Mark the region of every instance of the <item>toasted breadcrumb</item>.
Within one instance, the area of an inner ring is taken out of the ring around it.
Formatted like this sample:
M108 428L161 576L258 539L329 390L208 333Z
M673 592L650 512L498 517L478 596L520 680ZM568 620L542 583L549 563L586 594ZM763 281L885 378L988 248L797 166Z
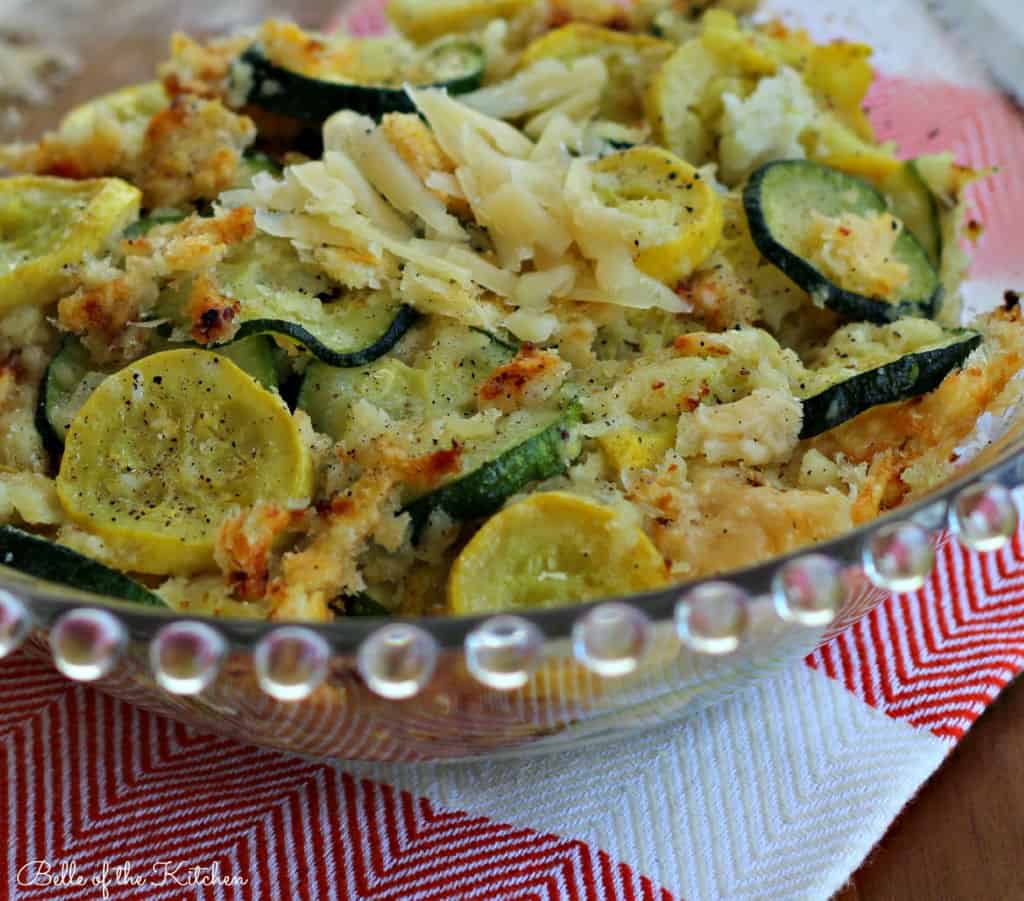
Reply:
M144 203L149 208L177 207L195 200L212 198L234 185L243 151L255 140L256 131L252 119L229 111L219 99L208 100L188 95L180 95L174 98L170 106L152 119L146 131L137 170L138 183L144 193Z
M203 43L179 32L172 36L170 46L171 59L160 65L158 73L167 92L172 98L185 93L209 99L222 99L226 96L232 63L252 40L247 34Z
M556 392L564 381L571 367L555 353L539 350L531 345L525 345L513 360L496 368L480 386L477 393L480 409L495 408L507 413L522 409L527 406L539 406Z
M81 337L97 361L129 359L147 337L131 327L148 313L156 302L162 285L177 277L203 274L223 259L231 247L255 235L254 213L251 209L242 207L211 218L192 216L180 222L156 227L144 237L123 242L124 270L103 264L87 267L80 275L80 288L58 302L58 321L61 329ZM209 323L210 341L231 331L233 316L226 321L221 316L216 327ZM197 328L201 327L204 310L218 308L213 302L204 307L197 301ZM200 285L209 286L208 280L199 279ZM222 303L218 309L222 311L228 307Z
M300 524L305 513L303 509L291 510L276 504L260 502L254 506L231 515L222 524L217 536L215 551L215 558L235 597L249 602L265 598L270 579L271 554L275 545L287 532Z
M372 534L380 525L388 498L406 474L409 462L405 454L386 441L376 444L376 459L350 487L330 500L306 547L285 555L281 563L281 575L270 584L269 593L272 604L272 618L280 620L293 618L322 621L330 618L328 603L338 595L357 593L366 587L357 561Z
M15 171L81 179L114 175L131 181L143 190L143 205L149 209L179 207L199 199L212 199L236 183L243 152L253 143L257 133L251 118L231 111L218 99L180 92L149 119L123 118L101 108L88 117L85 125L65 126L44 136L39 142L2 148L0 163Z

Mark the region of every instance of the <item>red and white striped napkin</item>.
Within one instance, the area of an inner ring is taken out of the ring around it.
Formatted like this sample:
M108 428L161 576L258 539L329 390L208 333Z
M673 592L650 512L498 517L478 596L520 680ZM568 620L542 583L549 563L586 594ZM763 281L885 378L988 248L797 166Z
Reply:
M12 899L295 899L353 901L584 899L588 901L826 899L846 881L903 807L997 694L1024 667L1024 531L1005 551L981 557L946 543L935 576L919 594L893 597L807 660L682 723L605 747L525 761L424 767L314 764L201 733L65 680L47 665L20 655L0 666L0 799L4 850L0 855L0 895Z
M318 765L208 736L62 679L49 666L20 655L0 665L0 819L0 893L11 899L414 899L681 899L826 899L846 881L904 806L993 699L1024 668L1024 531L1003 551L983 557L944 543L936 571L924 591L891 598L806 660L677 725L604 747L525 761L424 767ZM1024 284L1024 260L1012 245L1024 222L1024 126L1018 113L934 29L914 0L869 5L868 24L856 21L845 2L818 0L775 10L823 35L863 38L876 45L884 76L871 92L871 115L882 138L897 140L906 156L948 147L970 165L1002 165L1001 173L975 189L976 214L987 225L972 270L971 298L983 300ZM362 31L383 21L374 5L355 19Z

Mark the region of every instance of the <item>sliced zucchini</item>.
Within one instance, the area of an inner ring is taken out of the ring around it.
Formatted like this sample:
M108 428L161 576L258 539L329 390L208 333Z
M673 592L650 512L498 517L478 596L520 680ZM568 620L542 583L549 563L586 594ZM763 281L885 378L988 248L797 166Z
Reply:
M459 555L452 568L448 586L449 611L457 615L485 614L500 610L533 609L629 594L659 587L667 581L666 563L646 534L610 507L564 492L542 492L507 507L484 524Z
M542 59L552 58L567 62L589 56L598 56L608 68L608 80L601 102L601 116L612 121L633 124L643 117L644 97L655 74L674 49L674 44L647 35L626 33L585 23L576 22L549 32L531 43L523 53L519 67L524 68Z
M369 594L363 592L358 594L340 598L330 604L331 608L340 615L350 617L390 617L392 614L390 610L372 598Z
M265 388L270 391L276 391L279 385L279 370L276 345L269 335L258 334L216 348L216 352L228 358Z
M338 367L364 367L390 351L406 333L419 316L414 310L385 292L343 292L318 269L303 262L289 242L282 239L261 236L236 248L215 270L220 291L241 303L236 341L256 335L278 335L295 343L329 366ZM167 315L181 320L185 297L173 290L164 300Z
M851 319L885 323L907 316L934 316L941 294L941 283L924 247L908 229L902 228L892 250L893 259L906 267L907 280L897 287L892 298L873 296L847 289L826 277L818 266L807 257L802 245L815 213L825 217L882 215L887 209L884 197L867 182L820 164L803 160L770 162L753 173L744 191L743 199L752 237L761 254L820 304Z
M79 181L46 176L20 176L0 179L0 312L17 305L46 305L56 300L70 286L74 268L91 255L100 252L138 216L142 192L126 182L112 178Z
M36 427L50 455L58 456L62 452L66 433L82 405L110 372L98 370L92 361L89 353L76 337L69 336L64 339L61 347L47 366L40 386L35 417Z
M508 499L530 485L564 473L569 463L579 455L582 446L577 434L578 410L574 407L566 412L538 414L511 421L500 433L492 446L475 450L467 462L468 473L408 504L404 509L411 517L415 542L434 513L441 512L457 522L483 518L499 510Z
M351 424L352 408L357 401L364 400L383 411L395 422L420 422L452 413L471 413L475 408L475 389L495 368L515 355L514 349L482 332L454 327L446 330L422 357L411 365L391 357L379 360L366 367L341 369L314 362L307 368L298 400L299 407L307 411L316 430L341 441Z
M57 493L70 520L103 539L123 570L155 574L189 574L213 567L215 534L229 511L263 501L285 504L309 499L313 480L310 453L281 397L267 391L227 358L204 350L184 349L153 354L109 377L93 392L71 424L57 481Z
M385 77L363 82L358 71L351 69L334 73L319 72L315 77L274 64L260 44L251 45L235 64L232 77L236 85L242 86L247 102L268 112L320 124L337 111L347 109L378 119L390 112L413 113L417 110L405 90L406 83L419 87L441 87L454 95L474 91L481 85L485 66L485 55L479 44L465 39L452 38L438 43L423 52L410 69L403 67Z
M298 398L298 407L309 413L315 430L338 440L342 439L350 425L353 404L360 400L365 400L382 410L394 420L407 420L425 408L432 393L427 374L396 359L386 358L364 367L342 369L315 362L307 367Z
M345 307L341 314L323 317L328 321L309 324L284 319L254 318L243 322L234 340L240 340L259 335L276 335L288 339L329 366L343 368L364 366L390 351L414 323L419 315L410 307L399 303L380 293L351 297L344 301Z
M939 204L920 173L916 159L906 162L881 185L895 215L900 218L925 249L933 265L939 267L942 251L942 233Z
M32 577L105 596L157 607L166 606L160 597L126 576L69 548L10 526L4 525L0 527L0 563Z
M75 336L66 336L59 350L47 366L41 383L36 412L36 426L48 451L57 457L62 452L66 434L78 412L101 382L116 370L98 368L87 351ZM229 358L268 390L275 390L278 386L278 375L273 342L268 336L258 335L218 348L218 353Z
M592 164L595 191L604 205L636 220L638 234L633 243L640 250L634 262L640 270L665 284L674 285L694 272L712 253L721 239L724 221L721 201L713 188L694 167L662 148L643 146L614 153ZM647 233L658 237L648 238Z
M804 439L813 437L835 427L876 406L910 399L935 390L950 372L959 367L982 342L981 336L967 330L949 334L942 341L912 352L831 385L803 400L803 424L800 437Z

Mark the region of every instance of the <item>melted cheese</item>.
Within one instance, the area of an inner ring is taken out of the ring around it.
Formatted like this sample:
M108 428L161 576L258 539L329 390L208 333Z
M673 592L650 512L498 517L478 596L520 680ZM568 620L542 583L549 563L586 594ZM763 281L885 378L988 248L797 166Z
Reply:
M893 299L910 278L909 267L895 257L894 248L904 226L888 212L865 216L847 212L833 219L813 210L803 241L803 250L827 278L845 289L874 298Z

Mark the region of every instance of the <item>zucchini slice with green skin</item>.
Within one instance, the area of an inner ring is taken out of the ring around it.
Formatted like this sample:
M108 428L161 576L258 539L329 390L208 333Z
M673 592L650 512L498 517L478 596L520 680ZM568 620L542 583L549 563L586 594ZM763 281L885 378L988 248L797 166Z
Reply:
M876 406L907 400L934 391L951 371L958 369L983 340L977 333L964 331L951 335L948 343L919 350L835 384L803 401L803 425L799 438L808 439L829 430Z
M343 292L320 271L303 263L289 243L281 239L260 237L243 246L217 267L216 275L220 291L240 302L239 327L233 340L238 341L251 336L273 334L290 339L328 366L343 368L365 366L389 352L414 324L419 316L413 308L381 292Z
M919 241L924 248L934 266L940 265L942 251L942 234L939 205L920 172L916 160L906 162L881 185L893 212Z
M33 577L102 595L153 607L165 607L163 600L157 595L123 574L69 548L11 526L3 525L0 529L0 563Z
M272 338L266 335L255 335L215 348L213 351L228 358L251 376L264 387L272 391L277 390L279 386L279 373L276 346Z
M358 324L364 326L378 323L382 326L369 343L356 350L340 350L328 343L301 324L280 319L258 318L243 322L235 337L237 341L260 335L277 335L290 339L326 365L338 368L348 368L364 366L389 352L406 333L418 318L418 313L410 307L401 303L388 304L383 310L373 311L368 309L369 301L352 300L348 312L354 318L364 317L367 321ZM230 345L211 348L223 354Z
M350 109L378 120L387 113L413 113L417 110L403 87L404 79L396 78L396 85L379 85L313 78L277 65L268 58L260 44L253 44L242 53L232 71L232 80L244 93L247 103L269 112L320 124L339 110ZM427 79L414 87L443 87L452 95L467 93L480 87L485 69L485 58L482 46L472 41L456 38L438 43L421 63Z
M465 475L407 504L403 510L411 516L415 544L433 514L440 511L458 522L484 518L500 510L507 500L529 485L563 474L583 448L575 427L580 415L574 404L568 411L553 414L524 440L517 441Z
M63 449L66 433L79 410L98 385L116 370L99 368L93 362L88 352L76 337L66 336L61 347L47 366L40 387L35 416L36 427L48 452L58 457ZM216 352L230 359L269 390L277 390L279 382L275 346L271 338L259 335L217 348ZM168 349L162 345L153 347L152 351Z
M861 215L886 212L888 206L882 194L866 182L824 165L804 160L785 160L765 164L751 176L744 190L743 199L752 237L762 255L822 305L850 319L880 323L890 322L906 316L932 317L936 313L941 294L941 282L926 250L907 227L902 230L894 246L894 255L909 269L909 278L894 301L858 294L832 282L812 263L797 252L801 237L813 211L832 218L846 212Z
M377 360L368 366L340 369L316 361L307 366L297 404L308 413L316 430L337 440L342 440L350 424L352 406L362 399L383 411L395 422L417 421L450 413L472 413L475 409L476 389L495 369L513 357L517 349L481 330L468 328L457 340L449 340L448 354L436 349L427 354L427 364L410 365L392 357Z
M339 615L349 617L378 617L382 618L392 616L392 612L372 598L369 594L362 592L361 593L340 598L328 605Z
M92 362L89 354L76 337L67 336L45 370L39 389L35 417L35 424L47 451L54 456L59 456L63 449L66 432L78 411L92 392L110 372L99 371Z

